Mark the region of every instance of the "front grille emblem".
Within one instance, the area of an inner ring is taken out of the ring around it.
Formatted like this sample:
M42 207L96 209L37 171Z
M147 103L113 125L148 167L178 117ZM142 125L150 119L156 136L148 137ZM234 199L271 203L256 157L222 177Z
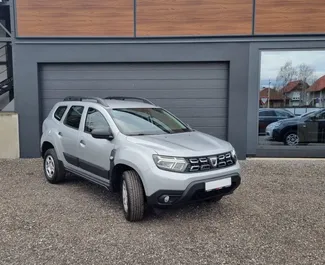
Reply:
M217 167L218 164L218 160L216 156L212 156L214 157L209 157L209 160L212 167Z

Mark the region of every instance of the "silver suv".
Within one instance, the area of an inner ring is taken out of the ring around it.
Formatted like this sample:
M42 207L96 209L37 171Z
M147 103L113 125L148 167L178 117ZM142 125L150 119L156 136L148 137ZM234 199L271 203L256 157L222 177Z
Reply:
M116 192L121 192L125 218L129 221L142 220L146 206L155 207L171 207L193 202L205 200L219 201L223 196L231 194L241 183L240 168L234 148L230 143L193 129L166 110L143 98L119 97L98 98L94 97L67 97L53 107L42 126L42 135L40 145L41 154L44 160L44 170L46 179L51 183L57 183L63 180L67 172L72 173Z

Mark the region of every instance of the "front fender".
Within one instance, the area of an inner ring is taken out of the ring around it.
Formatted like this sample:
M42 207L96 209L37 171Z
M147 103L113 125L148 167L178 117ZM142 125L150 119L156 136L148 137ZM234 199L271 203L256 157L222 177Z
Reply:
M115 154L114 161L114 165L123 164L128 166L134 169L139 175L143 184L145 191L147 190L148 181L145 177L147 172L149 171L151 166L153 162L151 154L145 153L141 149L137 150L136 150L129 148L124 148L120 149L117 149Z

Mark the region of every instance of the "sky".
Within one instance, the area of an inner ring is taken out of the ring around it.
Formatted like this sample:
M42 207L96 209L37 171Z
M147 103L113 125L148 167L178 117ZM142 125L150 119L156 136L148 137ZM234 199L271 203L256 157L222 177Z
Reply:
M289 60L291 60L294 67L301 63L305 63L310 65L315 68L315 74L318 78L325 75L325 50L312 50L314 51L306 50L300 50L298 51L262 51L261 56L261 78L260 87L268 86L269 82L269 79L271 79L271 83L275 82L277 74L281 66L282 66Z

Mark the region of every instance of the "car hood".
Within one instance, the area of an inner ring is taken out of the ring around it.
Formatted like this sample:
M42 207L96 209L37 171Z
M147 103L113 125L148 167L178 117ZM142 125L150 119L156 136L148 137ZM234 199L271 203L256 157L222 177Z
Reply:
M160 135L134 136L129 136L128 141L151 149L158 154L162 155L181 156L194 156L209 155L221 153L226 152L231 150L232 148L231 144L225 141L207 134L196 131L185 133L168 134Z
M296 118L286 119L279 121L280 125L285 126L283 125L287 126L285 125L298 124L302 123L306 120L302 117L298 117Z

